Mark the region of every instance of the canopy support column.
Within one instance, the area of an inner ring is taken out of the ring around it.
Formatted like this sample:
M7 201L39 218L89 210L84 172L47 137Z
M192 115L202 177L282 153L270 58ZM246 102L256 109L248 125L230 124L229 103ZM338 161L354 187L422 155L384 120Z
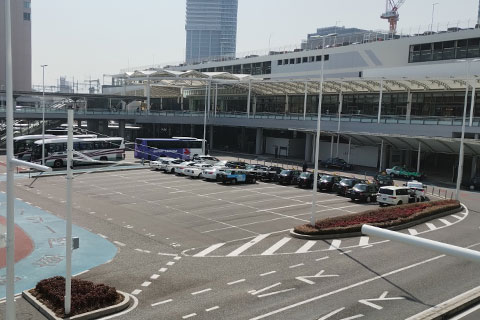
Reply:
M248 94L247 103L247 117L250 118L251 99L251 79L249 82Z
M379 172L382 172L383 170L383 162L384 146L384 141L382 138L381 144L380 155L379 168Z
M380 83L380 91L379 100L378 111L378 115L377 120L379 124L381 120L382 105L383 95L383 80L381 80Z
M308 90L308 82L305 82L304 98L304 102L303 117L305 121L306 118L307 106Z
M420 171L421 159L421 142L419 142L418 151L417 166L417 173L421 172Z
M348 150L348 154L347 163L350 163L351 147L351 140L353 139L349 138Z
M472 127L473 125L474 112L475 104L476 85L476 80L475 80L472 85L471 105L470 110L469 126Z

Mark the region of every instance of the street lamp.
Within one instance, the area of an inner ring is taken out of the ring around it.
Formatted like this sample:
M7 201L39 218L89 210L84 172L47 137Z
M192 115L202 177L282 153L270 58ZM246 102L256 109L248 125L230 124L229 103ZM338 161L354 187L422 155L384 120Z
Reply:
M466 88L463 113L462 124L461 140L460 145L459 162L458 166L456 186L456 192L455 197L458 201L460 197L460 188L463 177L464 155L464 142L465 136L466 116L468 100L470 70L471 63L480 61L480 59L476 59L472 60L457 60L457 62L466 63ZM474 99L473 95L471 99Z
M323 36L321 36L322 40L322 46L321 57L322 55L321 64L320 89L319 96L317 123L316 135L315 152L314 175L313 187L312 194L312 210L311 214L310 223L313 227L315 224L315 212L317 192L317 186L318 182L317 178L318 174L319 149L321 121L322 104L323 94L324 69L325 54L324 56L325 48L325 41L327 37L337 36L333 33Z
M431 32L433 35L433 26L434 18L435 6L439 4L440 3L433 3L432 6L432 13L431 28Z
M45 166L45 68L49 65L41 65L42 71L42 88L43 86L42 93L42 160L41 164Z

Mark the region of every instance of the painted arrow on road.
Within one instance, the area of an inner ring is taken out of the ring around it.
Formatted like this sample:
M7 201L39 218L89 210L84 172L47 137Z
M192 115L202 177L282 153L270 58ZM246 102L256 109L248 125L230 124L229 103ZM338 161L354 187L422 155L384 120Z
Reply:
M259 293L261 293L269 290L281 285L281 281L277 283L259 290L251 290L247 292L259 298L270 296L287 292L294 290L295 290L295 288L291 288L278 291L270 292L262 294Z
M382 310L383 308L382 306L372 303L372 301L385 301L398 300L402 300L406 298L402 297L393 297L387 298L388 292L389 291L386 291L382 293L382 294L379 298L371 299L363 299L358 301L358 302L366 305L378 310Z
M325 270L321 270L320 272L313 276L304 276L296 277L297 280L302 281L306 283L311 285L315 284L315 282L307 279L314 278L319 278L334 277L338 277L338 275L324 275L322 274L326 271Z

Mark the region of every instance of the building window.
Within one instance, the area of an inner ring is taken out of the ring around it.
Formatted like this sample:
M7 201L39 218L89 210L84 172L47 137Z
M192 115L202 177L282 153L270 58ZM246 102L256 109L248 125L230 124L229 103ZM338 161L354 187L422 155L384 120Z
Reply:
M295 64L295 59L293 58L290 59L290 64Z
M449 41L430 43L418 44L410 46L409 63L433 61L459 59L480 57L480 38L473 38L469 39L464 39Z
M325 61L329 61L329 55L325 55L324 57Z
M277 65L283 65L283 60L278 60Z
M23 15L23 19L26 21L31 21L31 13L24 12Z
M309 62L314 62L315 60L315 56L310 56L309 58Z
M30 9L31 7L31 2L29 1L24 1L24 8L26 9Z
M289 64L289 60L288 59L284 59L284 65L288 65Z
M296 63L299 64L301 63L301 58L296 58Z
M316 60L317 62L322 60L322 56L320 55L318 56L316 56Z
M308 57L303 57L303 63L307 63L308 61Z

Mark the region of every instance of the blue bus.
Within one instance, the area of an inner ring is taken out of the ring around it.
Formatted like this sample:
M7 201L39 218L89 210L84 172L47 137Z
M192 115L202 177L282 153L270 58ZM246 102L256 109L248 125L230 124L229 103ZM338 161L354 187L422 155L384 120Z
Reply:
M137 138L135 144L135 151L134 156L136 159L155 160L160 157L166 157L189 160L196 155L203 155L202 146L203 139L200 139L188 137L175 137L171 138Z

